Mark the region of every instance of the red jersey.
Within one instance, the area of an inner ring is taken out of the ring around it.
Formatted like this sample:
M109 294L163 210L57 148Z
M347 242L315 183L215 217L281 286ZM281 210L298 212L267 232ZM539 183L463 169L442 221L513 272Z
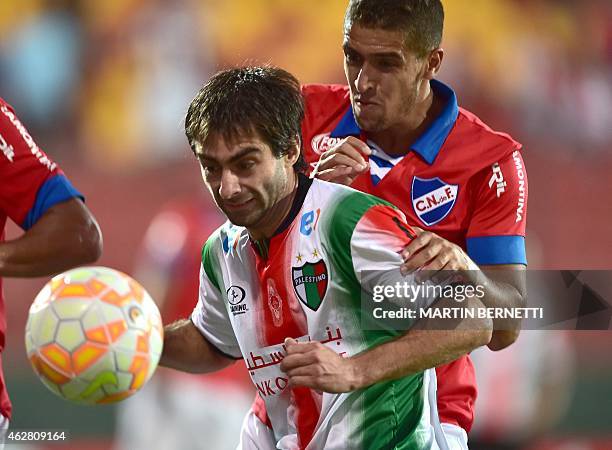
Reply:
M356 136L369 144L373 151L369 159L370 171L362 174L354 180L352 187L373 194L394 204L406 214L409 223L434 232L462 247L477 264L526 264L525 233L527 198L527 177L520 151L522 146L506 134L493 131L472 113L458 107L456 96L452 89L439 81L433 80L431 86L436 96L445 99L445 108L425 132L413 143L405 156L390 156L367 139L355 121L350 102L348 87L337 85L307 85L303 87L306 105L306 113L302 131L305 160L312 165L318 161L320 154L334 146L347 136ZM470 357L466 355L451 363L437 368L438 382L438 410L441 422L457 424L469 432L473 421L473 410L477 392L474 370Z
M0 242L4 241L6 220L9 218L26 231L52 206L74 197L83 197L68 181L61 170L41 151L11 108L4 100L0 99ZM10 419L11 408L0 364L0 413ZM4 348L5 342L6 320L1 278L0 280L0 355Z

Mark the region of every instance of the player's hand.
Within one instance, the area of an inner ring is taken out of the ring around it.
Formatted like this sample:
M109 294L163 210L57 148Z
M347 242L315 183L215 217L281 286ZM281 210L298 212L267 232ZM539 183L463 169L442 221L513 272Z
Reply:
M478 266L469 257L459 246L441 237L434 233L412 226L417 235L401 252L404 262L400 267L400 272L404 275L410 274L418 269L432 273L442 270L461 272L464 278L470 279L470 272L479 270Z
M322 154L311 174L311 178L318 178L322 180L346 185L350 185L355 178L362 173L368 170L369 164L363 156L373 153L366 143L353 136L349 136L341 141L340 143Z
M289 383L292 387L307 387L319 391L334 393L351 392L359 387L358 378L350 358L344 358L319 342L311 342L301 343L287 337L285 344L287 354L281 363L280 369L288 375Z

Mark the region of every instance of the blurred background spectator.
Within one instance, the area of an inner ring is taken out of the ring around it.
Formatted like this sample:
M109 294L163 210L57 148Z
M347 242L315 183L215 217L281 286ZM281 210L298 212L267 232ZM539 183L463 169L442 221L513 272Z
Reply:
M292 71L304 82L344 82L341 47L344 0L1 0L0 5L0 95L13 105L41 147L57 160L84 193L105 234L105 253L100 263L140 276L152 291L162 282L146 276L137 250L154 216L170 199L191 198L197 206L203 187L183 134L183 117L190 99L215 69L245 62L271 62ZM447 14L443 47L446 51L440 78L455 87L461 105L475 112L493 127L507 131L524 144L530 184L527 252L531 268L610 269L612 174L612 3L608 0L443 0ZM576 373L554 384L569 405L522 441L536 449L571 448L612 448L612 381L611 332L571 332L549 343L575 352ZM10 280L6 282L10 353L3 356L15 409L14 427L26 428L70 428L72 438L65 448L112 448L116 429L116 407L81 408L64 403L45 391L32 374L23 351L23 330L28 306L45 280L29 281ZM499 354L499 367L490 367L489 353L482 376L498 381L497 369L504 367L522 372L524 377L547 377L550 352L563 352L527 335L518 361L511 349ZM507 429L534 415L535 407L523 410L518 405L505 425ZM487 411L481 424L476 420L475 434L491 425ZM209 229L193 239L195 257ZM494 385L483 379L483 396L496 392ZM509 386L508 395L527 390L527 386ZM215 404L201 405L214 411Z
M478 389L478 395L475 411L476 420L470 434L470 450L521 450L542 435L548 433L566 413L573 391L575 372L574 350L566 331L523 330L518 341L503 351L494 353L485 348L480 348L472 353L472 359L475 366Z
M218 450L235 450L243 418L254 399L254 388L242 361L238 361L231 366L221 371L205 376L197 376L167 369L161 367L140 393L121 403L118 408L116 450L165 450L171 448L186 450L198 450L202 448L204 435L207 448ZM224 219L205 192L201 191L189 197L173 200L162 207L152 221L146 232L138 254L133 275L148 289L151 296L157 300L164 322L169 323L190 315L199 291L200 249L204 239L223 223Z

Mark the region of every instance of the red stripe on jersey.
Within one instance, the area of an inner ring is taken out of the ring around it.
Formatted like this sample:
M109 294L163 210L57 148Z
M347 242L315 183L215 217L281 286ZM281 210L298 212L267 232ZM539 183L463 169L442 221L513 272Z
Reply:
M296 419L297 425L298 443L300 450L305 449L312 439L317 424L320 416L320 402L316 402L315 393L309 388L301 387L292 389L292 399L296 407Z
M390 206L384 205L377 205L370 208L364 215L356 227L361 231L366 232L371 228L373 233L375 233L379 239L383 239L382 244L399 252L406 246L416 237L416 233L411 226L406 223L406 218L402 212ZM383 236L383 232L389 238L387 239Z
M295 296L288 293L285 286L287 268L283 266L283 262L274 254L275 246L271 242L270 247L270 257L266 260L257 255L256 266L261 288L261 298L263 303L259 313L264 315L260 319L260 336L261 342L264 347L281 344L287 337L296 338L301 337L308 333L305 316Z
M261 346L268 346L280 344L288 337L297 338L308 334L307 321L299 301L292 290L288 292L289 286L292 286L290 269L291 265L291 254L285 246L287 238L294 226L291 226L281 234L272 237L269 244L268 259L263 259L256 250L256 266L261 288L261 297L263 304L260 310L260 322L261 326L260 333ZM317 402L317 394L308 388L293 388L291 394L292 401L296 409L296 425L300 450L304 449L312 439L320 414L320 402ZM267 418L262 414L256 414L264 423L268 423ZM255 412L261 412L260 408L254 407Z

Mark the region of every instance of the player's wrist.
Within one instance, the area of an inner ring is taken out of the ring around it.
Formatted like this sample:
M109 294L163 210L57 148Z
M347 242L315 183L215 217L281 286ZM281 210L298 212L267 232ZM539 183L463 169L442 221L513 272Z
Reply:
M364 362L364 359L358 356L347 358L348 374L348 383L350 387L350 391L361 389L366 387L373 383L368 380L368 373L367 366Z

